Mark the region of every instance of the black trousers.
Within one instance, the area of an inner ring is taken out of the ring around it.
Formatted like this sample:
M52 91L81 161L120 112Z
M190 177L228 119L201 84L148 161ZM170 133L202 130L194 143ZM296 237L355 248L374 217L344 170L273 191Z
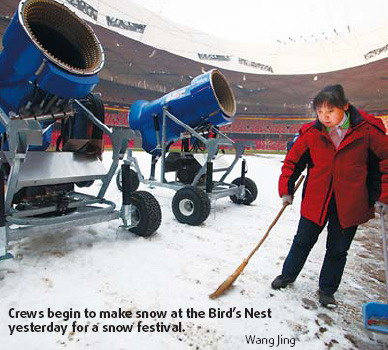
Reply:
M358 226L354 226L345 229L341 228L338 218L336 204L333 196L330 201L326 220L324 225L320 226L302 216L299 222L298 229L287 257L283 265L282 274L294 280L296 279L303 267L311 250L327 223L328 234L326 244L326 252L319 278L319 288L326 294L332 295L336 292L340 284L347 258L347 253L356 232Z

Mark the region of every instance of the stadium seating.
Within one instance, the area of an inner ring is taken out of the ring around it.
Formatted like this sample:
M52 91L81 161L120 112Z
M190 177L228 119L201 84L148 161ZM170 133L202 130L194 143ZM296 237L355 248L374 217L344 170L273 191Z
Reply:
M239 118L232 124L224 127L221 129L225 132L250 133L254 133L277 134L281 133L282 134L295 134L300 128L300 126L309 121L305 119L297 120L290 120L286 116L283 121L279 118L273 117L273 121L268 118L258 118L256 119L249 119Z
M256 150L274 150L285 151L287 141L291 140L303 124L308 122L312 119L289 117L241 117L236 119L231 125L223 126L220 130L227 134L233 134L232 138L236 140L247 141L253 144ZM105 107L105 124L109 126L128 126L128 107L106 104ZM110 143L109 138L104 135L105 144L109 149ZM180 148L180 143L178 142L171 146L174 148ZM56 140L59 131L55 130L53 139ZM129 146L133 145L133 141L131 141ZM386 123L388 118L383 119ZM56 143L53 140L53 146Z

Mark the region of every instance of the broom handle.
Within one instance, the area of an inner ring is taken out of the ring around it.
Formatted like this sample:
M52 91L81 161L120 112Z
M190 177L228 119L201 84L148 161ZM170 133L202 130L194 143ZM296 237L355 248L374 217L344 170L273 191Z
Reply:
M247 265L250 259L260 247L263 243L269 234L269 233L272 228L276 223L289 203L285 203L269 227L267 231L263 237L253 250L242 262L232 275L231 275L211 294L208 296L212 299L214 299L221 295L229 288L230 288L233 283L243 271ZM299 179L295 187L294 194L304 179L304 174Z
M247 257L245 260L246 262L245 267L251 258L261 246L268 236L271 230L275 225L283 213L286 208L290 203L284 203L282 207L273 221L260 241ZM300 186L305 176L301 175L298 181L295 186L294 192L295 194L297 190Z

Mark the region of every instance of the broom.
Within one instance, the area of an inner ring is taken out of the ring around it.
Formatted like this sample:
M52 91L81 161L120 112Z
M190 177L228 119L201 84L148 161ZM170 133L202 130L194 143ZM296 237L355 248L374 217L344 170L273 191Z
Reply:
M285 203L280 210L275 218L272 222L264 235L260 241L246 258L242 262L234 272L234 273L227 278L213 293L208 296L212 299L215 299L221 295L232 286L233 283L243 271L251 258L256 252L260 247L268 236L270 232L274 225L275 225L289 203ZM304 178L303 174L299 179L295 187L294 194L301 184Z

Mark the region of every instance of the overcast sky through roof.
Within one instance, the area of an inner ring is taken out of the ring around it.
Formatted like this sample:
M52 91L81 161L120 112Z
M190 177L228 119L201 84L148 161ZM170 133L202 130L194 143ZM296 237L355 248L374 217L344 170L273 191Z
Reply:
M299 42L314 41L348 33L354 26L362 26L366 28L378 26L387 21L388 1L384 0L359 1L353 0L327 0L323 1L299 0L290 1L278 0L241 0L237 1L207 0L186 1L178 0L134 0L134 2L176 22L206 32L210 34L235 40L241 40L251 42L262 42L269 43L278 40L284 42L295 40Z

